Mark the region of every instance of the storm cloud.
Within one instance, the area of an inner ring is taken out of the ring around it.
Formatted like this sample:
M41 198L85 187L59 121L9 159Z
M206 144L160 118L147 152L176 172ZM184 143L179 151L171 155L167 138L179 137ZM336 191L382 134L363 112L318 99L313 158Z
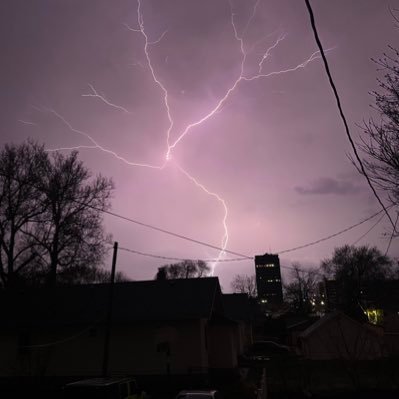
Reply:
M327 195L331 194L338 195L346 195L357 194L363 189L349 180L338 180L334 178L328 177L320 177L312 182L306 186L298 186L294 188L296 192L302 195Z

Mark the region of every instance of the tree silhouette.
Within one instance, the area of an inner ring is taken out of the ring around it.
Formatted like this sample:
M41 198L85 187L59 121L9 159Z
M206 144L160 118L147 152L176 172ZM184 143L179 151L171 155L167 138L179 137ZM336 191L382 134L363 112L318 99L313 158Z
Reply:
M1 285L8 287L16 286L21 275L38 255L34 243L27 239L31 231L35 228L34 224L44 212L43 201L43 194L34 187L40 183L40 172L47 161L47 155L42 147L30 142L20 145L6 145L0 153L0 271Z
M92 178L89 171L78 158L77 151L67 156L57 153L49 155L42 146L29 142L18 145L5 146L0 155L0 275L3 286L10 287L29 280L33 284L42 284L46 282L49 286L54 286L56 282L67 283L86 281L92 277L95 281L96 271L100 266L107 250L107 239L102 226L102 211L108 209L113 185L112 180L99 176Z
M254 275L250 276L246 275L236 274L231 283L231 287L234 293L244 293L248 294L248 296L252 297L256 297L257 293L256 280Z
M312 309L312 304L311 302L317 294L317 289L318 277L316 269L308 269L304 270L302 266L298 263L292 264L291 281L285 288L285 299L292 304L296 311L303 313L310 313Z
M54 286L57 278L61 281L82 273L91 268L95 268L101 263L106 251L106 243L110 241L104 234L102 223L102 212L110 207L109 201L113 187L112 180L97 175L93 180L89 171L78 158L78 153L75 151L67 156L56 152L48 164L41 182L41 189L45 194L44 204L46 210L32 237L43 250L39 261L48 272L47 281L50 286Z
M360 309L366 305L365 300L373 295L375 284L393 277L394 273L392 262L390 258L384 255L375 247L362 246L360 247L346 245L335 249L332 257L323 261L321 267L326 277L335 280L342 309L352 317L357 317L364 312Z
M166 265L159 267L155 277L156 280L176 279L189 278L197 278L204 277L208 276L211 269L209 265L205 261L199 260L194 261L192 260L186 260L174 264Z
M365 134L360 145L366 156L364 164L371 179L383 190L387 193L390 200L397 208L399 205L399 53L396 49L389 47L391 55L386 54L381 58L377 60L373 60L381 70L386 71L383 80L377 79L380 87L380 92L374 91L372 94L375 100L374 110L378 112L378 119L372 117L368 121L364 123L363 128Z

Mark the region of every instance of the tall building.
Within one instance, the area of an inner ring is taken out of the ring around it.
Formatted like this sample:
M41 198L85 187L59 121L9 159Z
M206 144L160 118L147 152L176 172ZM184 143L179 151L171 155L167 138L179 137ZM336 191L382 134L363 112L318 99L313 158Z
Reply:
M260 255L255 256L255 261L256 281L258 297L261 302L266 303L272 303L274 304L283 302L282 285L281 278L280 263L278 255L271 254Z

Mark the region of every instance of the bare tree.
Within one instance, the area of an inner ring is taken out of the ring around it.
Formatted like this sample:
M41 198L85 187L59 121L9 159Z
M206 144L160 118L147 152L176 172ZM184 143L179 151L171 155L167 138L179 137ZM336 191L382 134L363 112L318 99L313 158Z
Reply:
M35 228L35 224L44 212L43 202L43 194L36 189L34 185L39 183L40 176L47 159L47 155L42 147L30 142L19 145L6 145L0 154L0 277L1 285L8 287L16 285L22 274L37 256L36 245L27 239L27 235Z
M371 179L383 190L387 193L390 200L396 207L399 207L399 53L396 49L389 47L391 54L386 54L381 58L377 60L373 60L381 70L385 72L383 80L377 79L380 87L380 92L374 91L372 94L375 100L374 110L378 113L380 119L371 118L363 124L364 135L360 147L367 157L363 162Z
M155 279L160 280L172 279L191 278L196 278L205 277L209 275L210 269L209 265L205 262L201 260L186 260L174 264L166 265L159 267Z
M244 293L249 294L247 295L251 297L255 297L257 296L257 292L255 275L250 275L252 276L237 274L233 279L231 283L231 287L234 293Z
M291 277L291 281L285 288L285 294L286 300L292 304L296 311L303 313L307 313L311 312L313 307L312 304L316 298L317 293L318 273L316 269L304 269L298 262L292 265Z
M95 276L95 272L100 265L107 250L107 238L102 227L102 212L109 207L109 200L113 186L112 181L101 176L93 178L74 152L67 156L57 153L50 156L43 147L30 142L19 145L6 145L0 153L0 281L2 286L9 287L24 283L41 284L45 281L54 287L56 280L63 282L83 281Z
M54 286L57 281L72 281L75 277L78 281L86 273L90 274L90 269L95 269L100 265L107 250L106 244L111 240L104 233L102 225L103 216L102 212L108 209L110 205L109 201L113 187L112 181L100 175L92 179L89 171L78 158L78 154L75 150L68 157L56 152L47 163L45 171L40 183L40 190L45 194L44 199L45 210L34 232L30 235L33 242L41 248L40 258L35 266L42 267L46 272L46 279L49 286Z
M111 279L111 271L107 270L103 268L97 268L95 269L91 269L91 273L83 273L81 279L78 283L110 283ZM121 271L117 271L115 274L115 282L125 282L132 281ZM76 278L71 282L76 283Z

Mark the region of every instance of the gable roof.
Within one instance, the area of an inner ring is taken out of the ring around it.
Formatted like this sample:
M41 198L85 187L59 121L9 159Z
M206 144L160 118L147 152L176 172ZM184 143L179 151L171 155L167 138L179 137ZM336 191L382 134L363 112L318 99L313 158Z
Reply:
M290 316L284 319L285 323L286 329L293 332L293 331L300 332L298 331L303 331L310 327L311 326L320 319L320 317L296 315L290 315Z
M221 293L218 277L205 278L166 280L161 281L157 280L133 282L115 283L113 293L113 322L120 323L130 323L146 321L159 321L210 318L214 312L222 312ZM18 292L8 292L4 291L0 293L0 304L2 311L0 326L49 325L64 325L98 323L105 322L108 306L110 284L92 284L76 286L61 286L54 290L40 289L30 289Z
M340 311L334 311L326 314L310 326L304 331L300 335L301 338L307 338L310 336L320 328L331 321L335 319L344 319L357 326L372 334L376 335L376 332L366 327L366 326L351 318L342 312Z

